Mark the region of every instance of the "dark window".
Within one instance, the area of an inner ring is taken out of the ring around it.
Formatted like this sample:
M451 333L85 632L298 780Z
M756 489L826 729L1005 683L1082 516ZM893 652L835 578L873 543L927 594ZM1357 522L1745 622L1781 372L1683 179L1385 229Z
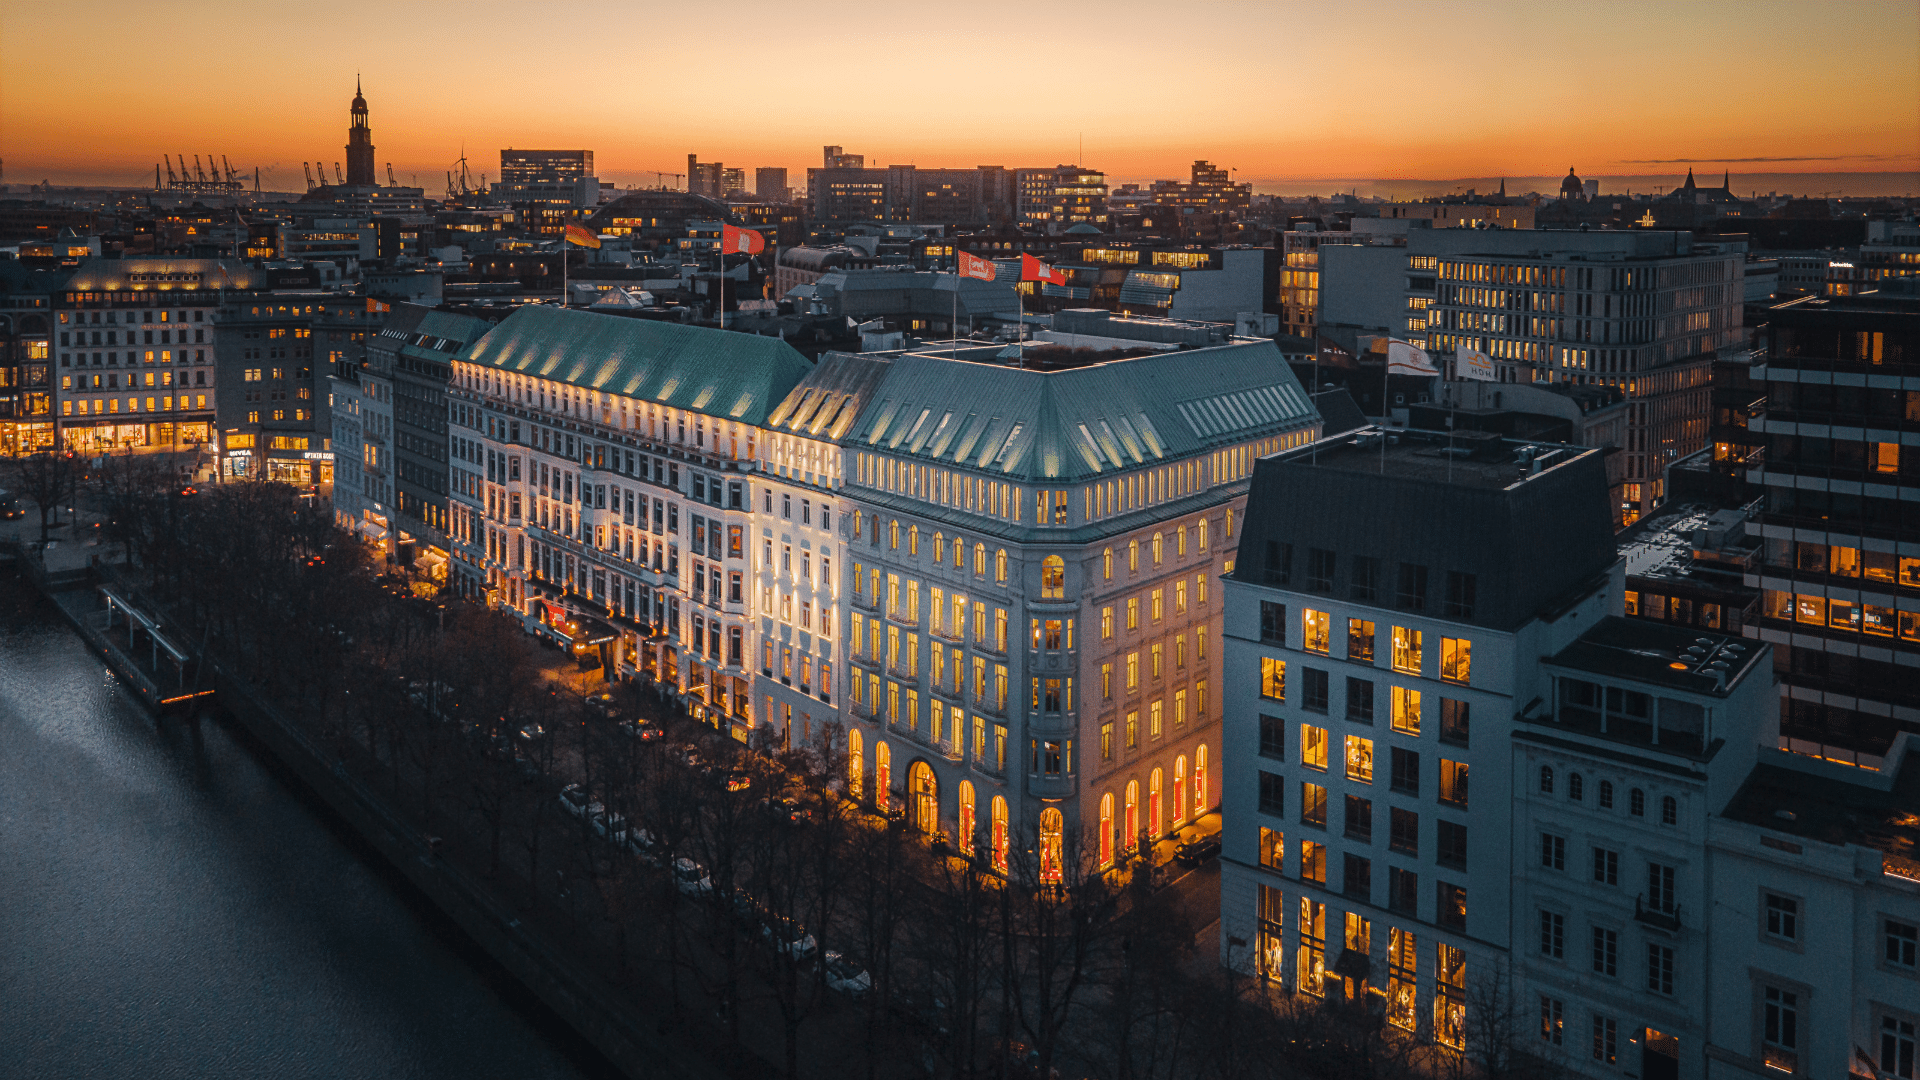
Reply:
M1582 801L1584 797L1584 778L1580 773L1574 772L1569 774L1568 790L1569 798L1575 801Z
M1303 697L1300 704L1304 710L1325 714L1328 710L1328 673L1323 670L1303 668Z
M1336 553L1330 550L1310 547L1306 587L1312 591L1332 592L1336 569Z
M1467 897L1465 888L1441 882L1437 886L1437 902L1436 921L1444 928L1460 931L1466 930L1466 905Z
M1278 816L1284 813L1284 792L1285 778L1278 774L1259 771L1259 812Z
M1467 826L1441 820L1437 824L1437 861L1442 864L1459 868L1465 868L1467 854Z
M1543 956L1555 959L1564 958L1564 940L1565 924L1564 914L1542 910L1539 912L1540 922L1540 952Z
M1285 646L1287 622L1285 605L1261 600L1260 607L1261 620L1260 629L1262 642Z
M1543 794L1552 794L1555 788L1554 773L1551 766L1541 766L1539 773L1539 791Z
M1427 588L1427 567L1423 565L1404 563L1400 563L1399 568L1398 585L1396 601L1400 608L1415 611L1424 610L1426 602Z
M1292 545L1269 540L1265 546L1265 583L1271 585L1290 585Z
M1645 794L1643 790L1635 788L1630 790L1629 807L1630 814L1637 817L1645 815Z
M1281 760L1285 760L1285 747L1286 723L1282 718L1265 715L1260 715L1260 756Z
M1347 719L1361 723L1372 724L1374 717L1374 685L1372 681L1349 677L1346 681L1347 689Z
M1671 866L1648 862L1648 884L1647 905L1652 910L1671 915L1677 907L1676 888L1676 869Z
M1355 854L1345 854L1344 859L1344 872L1343 893L1348 896L1370 901L1371 887L1371 860Z
M1614 790L1612 782L1603 780L1599 785L1598 802L1601 809L1611 809L1614 804Z
M1885 918L1884 923L1884 959L1888 964L1911 969L1916 967L1916 949L1920 947L1920 927Z
M1619 852L1597 847L1593 849L1593 882L1611 886L1618 884L1618 872Z
M1674 954L1672 948L1655 943L1647 943L1648 956L1647 989L1651 992L1669 996L1673 995L1673 982Z
M1446 595L1443 612L1443 616L1471 620L1474 616L1476 581L1476 575L1448 570L1446 580Z
M1400 913L1412 915L1417 913L1418 876L1415 872L1391 867L1388 876L1389 889L1388 904L1390 910Z
M1592 970L1596 973L1614 977L1617 973L1618 931L1594 926L1592 930Z
M1344 833L1347 837L1370 842L1371 838L1372 804L1370 800L1347 794L1345 798L1345 824Z
M1545 868L1555 870L1565 870L1565 838L1547 833L1541 833L1541 865Z
M1663 825L1671 826L1677 824L1677 800L1672 796L1664 796L1662 800L1661 820Z
M1420 790L1419 753L1400 747L1391 747L1391 771L1390 786L1394 792L1418 796Z
M1350 579L1350 598L1355 601L1372 602L1377 599L1380 560L1376 557L1366 556L1353 556Z
M1469 743L1469 702L1442 697L1440 701L1440 727L1439 736L1441 741L1466 747Z
M1418 836L1419 830L1419 818L1415 812L1395 807L1390 809L1390 849L1410 855L1417 855L1419 846Z

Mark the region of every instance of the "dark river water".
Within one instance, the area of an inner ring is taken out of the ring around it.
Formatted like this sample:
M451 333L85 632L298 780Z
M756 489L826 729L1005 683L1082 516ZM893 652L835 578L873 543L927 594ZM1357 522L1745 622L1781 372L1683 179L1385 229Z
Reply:
M611 1076L606 1064L435 914L236 732L217 722L153 721L49 605L7 571L0 571L0 1078L562 1078Z

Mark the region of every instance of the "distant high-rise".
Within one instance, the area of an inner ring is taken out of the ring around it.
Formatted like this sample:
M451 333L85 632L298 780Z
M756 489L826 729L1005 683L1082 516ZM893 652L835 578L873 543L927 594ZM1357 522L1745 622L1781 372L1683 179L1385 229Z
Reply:
M755 174L755 193L757 198L764 201L786 202L789 198L787 175L787 169L780 167L758 167Z
M589 207L598 203L599 184L594 172L594 159L592 150L527 150L503 149L500 153L500 181L493 186L493 194L509 203L537 203L553 206Z
M695 154L689 154L686 180L689 193L716 199L723 197L724 187L724 164L719 162L700 162Z
M372 186L377 184L373 146L369 125L368 108L357 79L356 84L356 94L351 104L351 117L348 143L345 148L347 165L346 180L347 185Z
M824 167L830 169L839 169L843 168L858 169L864 168L864 156L857 154L845 154L841 146L835 145L823 146Z

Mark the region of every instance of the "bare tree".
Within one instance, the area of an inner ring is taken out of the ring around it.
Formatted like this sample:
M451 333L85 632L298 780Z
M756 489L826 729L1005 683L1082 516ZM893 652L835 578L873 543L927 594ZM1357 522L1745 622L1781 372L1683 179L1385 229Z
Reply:
M47 544L53 516L63 501L69 501L76 495L78 482L82 472L81 464L73 453L50 450L43 450L31 453L13 455L9 461L9 481L24 495L36 504L40 519L40 543Z

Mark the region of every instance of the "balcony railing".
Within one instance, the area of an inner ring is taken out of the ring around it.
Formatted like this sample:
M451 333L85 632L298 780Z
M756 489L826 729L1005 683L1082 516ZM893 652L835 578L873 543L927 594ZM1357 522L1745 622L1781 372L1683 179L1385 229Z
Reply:
M1679 931L1682 926L1680 905L1674 904L1670 911L1646 904L1644 894L1636 895L1636 905L1635 916L1636 920L1651 927L1671 933Z

